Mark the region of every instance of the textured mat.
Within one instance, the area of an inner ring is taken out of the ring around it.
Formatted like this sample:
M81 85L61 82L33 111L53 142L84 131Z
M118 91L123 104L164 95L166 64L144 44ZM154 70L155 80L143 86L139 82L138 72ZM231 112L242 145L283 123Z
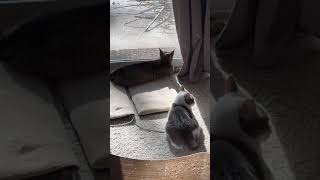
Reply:
M194 84L182 83L196 98L196 104L193 108L194 113L198 121L204 132L205 139L204 146L194 152L175 152L171 151L164 132L164 128L167 120L167 112L140 116L136 116L136 120L134 124L125 126L113 127L110 128L110 139L111 153L118 156L135 159L149 160L162 159L168 159L195 153L198 152L210 152L210 137L209 133L210 125L210 100L209 83L209 79L205 79L202 81Z

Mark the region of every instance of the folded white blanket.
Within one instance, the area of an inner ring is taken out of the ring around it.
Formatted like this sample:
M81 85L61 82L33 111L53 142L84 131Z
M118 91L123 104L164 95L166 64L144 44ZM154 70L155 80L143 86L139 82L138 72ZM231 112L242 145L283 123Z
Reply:
M145 115L154 113L165 112L169 110L177 94L177 93L176 89L180 86L176 83L175 76L169 76L164 78L144 84L132 87L129 90L132 97L132 101L133 101L137 111L139 115Z
M128 96L124 87L118 86L110 82L110 120L124 117L135 114L134 113L134 110L131 102Z

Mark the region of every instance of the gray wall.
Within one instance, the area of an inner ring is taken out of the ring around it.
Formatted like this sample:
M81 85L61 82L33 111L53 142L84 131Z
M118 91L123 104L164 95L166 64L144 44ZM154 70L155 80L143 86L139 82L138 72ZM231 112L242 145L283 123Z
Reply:
M320 13L319 9L320 5L320 0L300 0L300 7L301 12L299 22L300 25L303 29L304 30L317 36L320 37ZM211 6L210 13L211 17L215 16L214 17L220 20L226 20L232 10L234 4L236 0L211 0L210 5Z
M60 1L45 0L41 1L31 2L26 2L20 1L8 3L0 3L0 40L4 36L6 36L14 31L22 25L29 22L33 20L49 14L62 12L71 9L75 8L84 7L97 4L104 4L108 3L104 0L78 0Z
M219 11L231 11L233 4L235 0L213 0L211 4L211 8L214 10Z
M212 0L210 5L211 7L210 12L210 16L213 17L217 18L218 17L222 19L228 18L227 17L230 13L232 11L233 5L235 1L236 0Z

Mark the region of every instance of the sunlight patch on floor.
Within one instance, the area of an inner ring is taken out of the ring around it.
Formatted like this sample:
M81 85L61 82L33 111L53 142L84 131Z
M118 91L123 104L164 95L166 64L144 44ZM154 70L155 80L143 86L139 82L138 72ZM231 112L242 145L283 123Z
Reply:
M112 154L124 157L136 159L152 160L159 159L168 159L175 158L182 155L177 155L170 151L169 145L166 138L166 134L164 133L165 127L167 120L167 113L161 113L150 116L142 116L136 118L138 123L140 127L133 125L117 127L110 127L111 151ZM210 127L207 125L210 117L209 112L210 102L206 96L209 92L208 79L203 81L204 83L189 85L185 83L184 84L187 90L190 90L190 93L194 94L197 103L193 106L193 110L196 117L200 126L203 130L205 136L204 149L198 150L201 151L210 152L210 136L209 131ZM143 129L150 129L154 131L147 131ZM162 131L162 133L154 132L155 131Z

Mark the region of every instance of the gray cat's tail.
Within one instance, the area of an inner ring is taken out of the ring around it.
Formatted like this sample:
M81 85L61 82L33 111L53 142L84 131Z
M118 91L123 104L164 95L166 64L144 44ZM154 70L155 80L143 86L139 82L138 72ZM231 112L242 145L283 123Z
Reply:
M200 139L202 131L203 130L199 127L198 127L192 131L191 137L188 143L187 144L190 149L193 150L197 149L200 145Z

